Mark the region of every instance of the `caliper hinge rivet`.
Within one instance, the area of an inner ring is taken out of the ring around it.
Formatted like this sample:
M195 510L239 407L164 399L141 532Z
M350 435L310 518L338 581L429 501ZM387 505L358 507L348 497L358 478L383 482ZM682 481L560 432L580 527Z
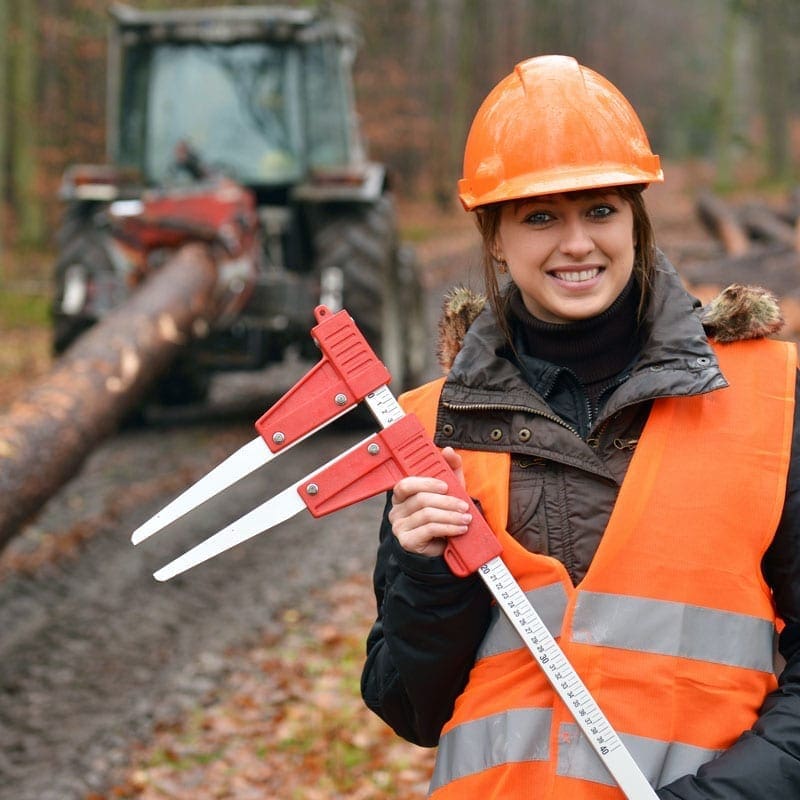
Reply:
M273 443L278 444L282 444L285 440L285 434L281 432L277 432L273 434L272 439Z
M346 394L340 393L335 396L334 401L337 405L342 406L347 403L347 399Z
M311 482L306 488L307 493L310 495L315 495L319 492L319 488L317 484Z
M372 443L368 445L367 452L371 455L377 455L380 451L380 446L376 443Z

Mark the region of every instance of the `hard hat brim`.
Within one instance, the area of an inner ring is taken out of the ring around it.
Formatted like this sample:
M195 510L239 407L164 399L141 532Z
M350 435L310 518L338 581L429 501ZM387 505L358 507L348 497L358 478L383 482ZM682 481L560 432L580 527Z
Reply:
M492 187L487 191L483 191L479 181L463 178L458 181L459 197L464 208L469 211L484 205L532 197L628 185L645 185L662 182L664 178L658 156L652 155L653 164L646 169L639 169L630 165L621 166L611 165L604 168L595 165L583 170L572 167L543 174L539 172L517 176L497 184L491 181Z

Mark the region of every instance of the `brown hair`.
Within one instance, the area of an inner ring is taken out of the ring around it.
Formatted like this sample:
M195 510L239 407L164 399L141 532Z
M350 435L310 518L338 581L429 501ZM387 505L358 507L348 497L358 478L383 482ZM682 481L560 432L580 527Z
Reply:
M589 193L604 194L611 192L618 194L632 208L635 254L633 270L640 290L640 299L638 314L640 321L648 304L655 269L656 249L653 227L642 196L644 185L628 185L616 187L585 190L569 194L585 194ZM485 290L498 323L510 343L510 333L507 323L507 306L510 293L507 288L501 288L497 276L497 261L493 254L496 243L502 209L506 203L515 201L507 201L480 207L475 212L475 220L483 242L483 253L482 260Z

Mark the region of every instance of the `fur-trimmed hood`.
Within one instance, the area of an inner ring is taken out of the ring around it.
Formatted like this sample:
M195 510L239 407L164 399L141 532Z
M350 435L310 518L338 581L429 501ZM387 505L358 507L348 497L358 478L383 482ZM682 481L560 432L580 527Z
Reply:
M778 301L774 295L762 287L731 284L707 305L698 310L699 318L708 337L723 343L749 339L763 338L777 334L783 326L784 322ZM444 372L448 372L461 348L466 331L488 303L486 296L466 287L458 286L451 289L445 296L439 324L437 353L439 362Z

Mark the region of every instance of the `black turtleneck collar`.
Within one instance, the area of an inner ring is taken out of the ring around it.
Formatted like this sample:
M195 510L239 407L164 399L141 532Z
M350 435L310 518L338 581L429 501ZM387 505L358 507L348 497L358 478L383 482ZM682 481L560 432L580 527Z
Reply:
M531 315L525 306L519 291L513 291L510 300L510 319L516 347L524 354L570 370L584 386L605 382L615 377L629 366L639 351L641 344L637 321L637 312L640 296L638 286L632 275L630 280L610 307L598 316L574 322L559 324L545 322Z

